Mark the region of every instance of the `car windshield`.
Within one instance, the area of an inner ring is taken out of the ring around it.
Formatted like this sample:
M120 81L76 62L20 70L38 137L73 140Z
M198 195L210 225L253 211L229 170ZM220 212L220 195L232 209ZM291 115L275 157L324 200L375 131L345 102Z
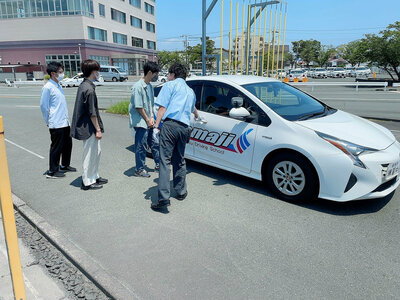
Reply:
M318 69L315 70L317 71L324 71L326 70L322 68L318 68Z
M289 85L279 82L260 82L258 83L246 84L242 86L263 102L276 113L285 119L291 121L304 120L317 117L318 116L322 116L326 114L329 108L325 106L313 98Z
M343 68L336 68L336 71L343 71L345 69Z
M121 73L125 73L125 70L120 67L115 67L115 69L116 69Z

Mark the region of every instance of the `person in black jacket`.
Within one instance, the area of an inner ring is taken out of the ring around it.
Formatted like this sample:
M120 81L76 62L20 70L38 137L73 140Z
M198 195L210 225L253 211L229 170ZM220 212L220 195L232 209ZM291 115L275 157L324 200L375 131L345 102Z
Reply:
M76 139L83 141L83 169L81 189L85 190L102 188L109 180L99 177L98 170L101 151L100 142L104 129L102 121L99 113L97 96L96 95L94 81L99 78L100 65L97 61L88 59L84 61L81 66L82 71L85 78L78 88L74 109L71 128L71 136Z

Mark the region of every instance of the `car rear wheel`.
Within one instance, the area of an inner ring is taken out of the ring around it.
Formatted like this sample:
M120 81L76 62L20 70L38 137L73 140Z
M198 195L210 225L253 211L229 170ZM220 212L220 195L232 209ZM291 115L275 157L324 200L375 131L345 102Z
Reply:
M266 167L264 177L269 188L275 195L282 199L291 201L312 200L318 197L319 184L317 175L316 175L312 166L308 160L300 155L289 153L283 153L275 156L269 161Z
M112 80L113 82L117 82L117 78L115 77L113 77Z

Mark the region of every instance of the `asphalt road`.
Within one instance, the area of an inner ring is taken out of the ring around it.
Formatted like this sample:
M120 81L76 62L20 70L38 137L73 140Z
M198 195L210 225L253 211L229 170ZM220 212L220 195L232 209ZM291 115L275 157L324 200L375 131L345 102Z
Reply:
M13 192L50 223L63 233L142 299L280 299L284 298L323 299L394 299L399 298L400 284L400 192L383 199L340 203L321 200L296 204L281 201L270 195L262 183L193 162L188 162L188 197L183 203L173 199L168 215L150 211L150 200L157 195L155 174L149 179L133 178L134 158L127 117L102 114L105 126L100 167L100 175L111 180L102 190L84 192L79 189L82 151L82 143L74 141L72 165L78 168L78 173L69 173L64 180L48 180L42 175L48 164L49 134L42 120L39 106L40 88L0 88L0 112L5 122L8 158ZM366 97L383 110L375 113L357 100L343 101L347 108L356 107L378 118L385 116L386 102L400 103L400 94L364 90L358 94L350 93L352 100ZM97 91L102 108L129 96L129 90L117 92L113 89L101 87ZM377 121L390 129L400 141L400 122ZM66 89L67 101L71 114L76 89ZM332 103L339 103L334 96L340 93L336 90L331 92L319 91L332 98ZM400 109L389 108L388 112L398 114ZM148 165L151 170L155 166L149 159Z

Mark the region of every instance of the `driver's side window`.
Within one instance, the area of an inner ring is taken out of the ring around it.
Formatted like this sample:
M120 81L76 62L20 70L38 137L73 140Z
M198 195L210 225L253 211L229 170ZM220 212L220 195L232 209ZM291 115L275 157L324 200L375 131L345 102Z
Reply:
M242 93L234 88L224 84L216 83L205 83L203 87L202 97L201 102L201 109L202 111L226 117L229 117L229 111L233 108L232 101L232 97L239 97L243 98L243 107L247 109L250 114L250 116L243 119L243 121L250 123L264 125L265 122L260 120L264 118L264 114L266 118L266 116L257 105ZM262 114L262 118L260 117Z
M232 93L230 88L224 85L209 83L203 85L203 90L201 102L201 109L202 111L228 117L230 109L233 107L231 103L231 98L239 95Z

